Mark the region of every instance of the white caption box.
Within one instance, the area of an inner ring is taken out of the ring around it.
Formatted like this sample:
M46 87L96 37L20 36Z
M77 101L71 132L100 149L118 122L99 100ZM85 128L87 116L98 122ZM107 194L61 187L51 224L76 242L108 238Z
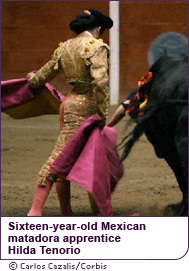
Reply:
M111 259L177 259L181 258L187 253L188 245L188 217L92 217L1 217L1 259L67 259L102 259L106 260Z

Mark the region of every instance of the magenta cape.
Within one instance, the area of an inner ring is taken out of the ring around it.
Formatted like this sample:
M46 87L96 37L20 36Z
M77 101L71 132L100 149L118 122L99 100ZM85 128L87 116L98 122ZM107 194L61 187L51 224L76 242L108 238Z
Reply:
M62 94L58 92L48 83L44 86L37 89L31 89L28 83L26 77L21 79L16 79L4 81L1 82L1 111L7 114L11 117L15 119L21 119L31 117L47 114L58 114L59 110L60 104L64 98Z
M120 162L120 159L116 149L117 137L116 131L112 128L105 126L102 132L97 126L98 117L94 115L90 117L79 127L77 131L69 141L60 154L51 166L51 170L62 178L66 178L71 181L79 185L92 194L100 212L104 216L112 216L111 207L111 193L115 187L118 181L123 176L123 166Z
M94 115L83 122L83 123L72 137L60 154L51 166L52 171L61 177L66 178L79 185L92 194L101 214L104 216L111 216L111 193L115 187L118 181L123 176L123 168L116 150L117 132L112 128L106 127L102 130L99 129L97 125L98 117ZM38 89L32 90L27 82L26 78L20 79L4 81L1 84L1 104L2 112L6 113L13 118L16 119L32 117L47 114L58 114L60 103L63 100L64 96L56 91L49 83Z

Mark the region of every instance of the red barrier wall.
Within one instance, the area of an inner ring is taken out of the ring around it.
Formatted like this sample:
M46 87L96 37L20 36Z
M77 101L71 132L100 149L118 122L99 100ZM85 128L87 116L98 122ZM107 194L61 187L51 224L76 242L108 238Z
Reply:
M108 14L109 10L109 1L1 1L1 79L4 80L15 78L25 77L28 72L39 68L49 60L54 50L60 41L64 41L69 38L74 37L74 33L69 30L69 22L81 11L85 9L95 9L99 10L103 13ZM147 56L147 52L151 42L159 35L165 32L172 31L178 32L187 35L188 31L188 1L120 1L120 73L120 100L124 99L129 91L137 84L138 79L145 74L148 69ZM54 86L65 94L70 90L70 86L66 84L62 74L52 81ZM108 31L103 36L104 41L108 43Z

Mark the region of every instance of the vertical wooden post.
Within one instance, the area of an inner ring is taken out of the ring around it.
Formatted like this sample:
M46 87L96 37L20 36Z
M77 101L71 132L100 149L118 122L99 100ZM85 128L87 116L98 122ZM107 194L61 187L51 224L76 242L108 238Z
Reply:
M120 63L119 56L119 1L109 1L109 16L110 16L114 23L113 27L110 30L110 43L109 41L111 51L110 60L111 64L110 69L110 105L115 105L119 103L119 90L120 92L119 85L119 67Z

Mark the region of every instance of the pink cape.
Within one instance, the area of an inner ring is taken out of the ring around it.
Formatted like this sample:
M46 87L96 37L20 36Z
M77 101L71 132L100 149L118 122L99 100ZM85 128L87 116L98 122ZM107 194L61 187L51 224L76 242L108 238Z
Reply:
M111 216L111 193L115 187L118 181L123 176L123 167L121 163L116 149L117 133L113 128L105 127L101 131L98 127L97 123L99 119L94 115L85 120L75 133L60 154L51 166L51 170L56 174L63 178L65 178L79 185L92 194L101 214L104 216ZM13 118L18 119L32 117L47 114L58 114L61 101L64 99L64 96L56 91L49 83L38 89L32 90L29 86L26 79L20 79L10 80L1 82L1 104L2 112L6 113Z
M1 111L7 114L11 117L15 119L20 119L42 115L47 114L58 114L59 112L60 103L63 101L64 97L61 93L58 92L48 83L41 87L37 89L31 89L28 83L26 77L21 79L16 79L4 81L1 82Z
M51 166L51 170L62 178L66 178L75 183L76 183L92 194L101 214L105 216L112 216L111 207L111 193L115 187L118 181L123 176L123 166L120 162L120 159L116 149L117 134L115 130L106 126L105 126L101 132L97 125L98 117L94 115L83 122L83 123L64 148L60 154Z

